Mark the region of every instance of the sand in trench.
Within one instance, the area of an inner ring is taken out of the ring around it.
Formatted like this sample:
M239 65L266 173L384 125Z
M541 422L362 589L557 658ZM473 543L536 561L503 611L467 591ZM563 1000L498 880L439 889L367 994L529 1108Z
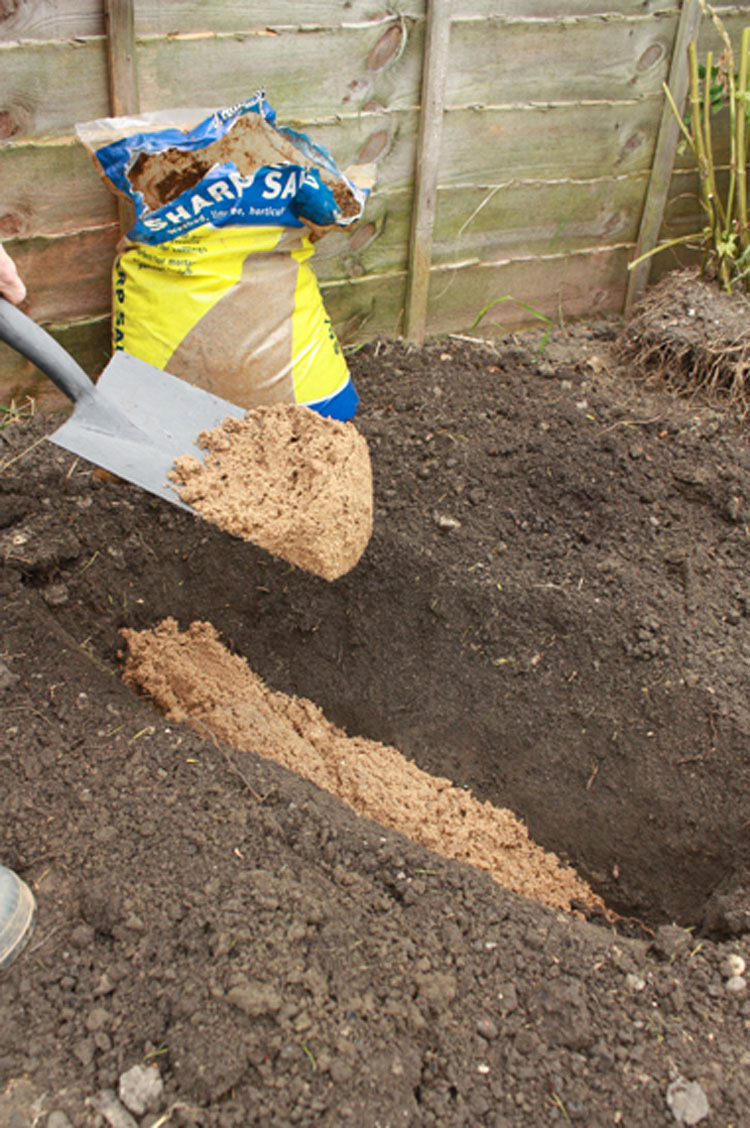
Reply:
M439 854L478 866L506 888L550 906L570 911L573 900L600 909L603 903L575 871L531 841L524 825L512 812L478 801L470 792L454 786L448 779L430 776L393 748L370 740L349 736L329 722L314 702L269 690L244 659L228 652L211 623L195 622L184 632L170 617L149 631L122 630L127 645L123 676L127 685L149 696L168 719L189 724L205 735L207 729L221 743L271 758L337 796L362 815L402 833Z
M198 446L206 450L205 464L188 454L177 459L169 476L181 498L214 524L253 543L305 570L332 582L357 564L371 536L373 517L372 470L366 440L352 424L326 418L306 407L292 404L274 404L249 409L244 419L228 418L218 427L201 433Z

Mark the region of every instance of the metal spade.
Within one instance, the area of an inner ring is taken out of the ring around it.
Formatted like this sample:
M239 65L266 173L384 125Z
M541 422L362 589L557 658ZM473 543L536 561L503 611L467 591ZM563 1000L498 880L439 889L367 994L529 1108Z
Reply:
M219 425L228 415L244 418L245 410L121 351L116 352L95 385L68 352L49 334L9 302L0 297L0 339L35 364L74 404L73 416L49 437L54 443L184 509L195 512L168 483L167 475L175 459L188 453L202 460L202 453L196 444L200 432Z

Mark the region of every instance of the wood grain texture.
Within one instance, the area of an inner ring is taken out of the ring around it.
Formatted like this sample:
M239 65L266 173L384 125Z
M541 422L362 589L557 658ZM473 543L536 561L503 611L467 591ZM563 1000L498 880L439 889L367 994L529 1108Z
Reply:
M290 29L273 34L206 35L192 38L150 37L138 41L137 61L141 106L144 110L190 105L218 106L232 104L262 86L283 119L330 120L339 115L356 115L373 103L394 112L418 106L425 25L404 23L405 36L397 56L379 70L371 70L367 61L385 33L383 23L300 32ZM584 20L567 25L551 22L502 25L477 21L453 22L446 97L448 107L519 106L534 103L618 101L661 96L661 83L666 76L675 17L664 17L647 22ZM79 43L42 42L4 48L0 76L0 101L14 120L13 137L70 133L72 123L108 114L106 45L100 38ZM401 29L399 20L391 20L385 28Z
M139 101L134 23L134 0L104 0L111 115L116 117L139 113Z
M436 265L464 262L491 262L506 258L573 252L635 241L638 218L637 206L642 198L646 174L629 178L576 182L503 184L490 188L463 187L438 189L431 262ZM327 235L316 247L313 263L317 276L325 282L348 278L355 280L371 275L406 271L408 264L407 245L412 200L409 192L377 192L368 204L365 219L355 233L335 232ZM695 199L684 182L685 193L668 214L672 222L689 223L695 216ZM357 235L364 237L361 247Z
M679 123L671 104L665 99L662 112L654 157L634 252L634 259L640 259L629 273L624 312L626 317L630 315L633 305L645 292L652 263L648 256L658 241L679 141L681 136ZM684 0L675 38L668 80L668 87L678 112L682 114L689 86L688 45L694 39L700 16L699 0Z
M444 116L439 184L443 187L451 185L493 185L510 180L532 180L591 179L638 174L650 167L661 106L656 100L610 106L606 104L584 105L570 104L551 107L513 107L497 110L448 110ZM416 113L401 112L343 119L329 124L296 122L333 153L341 167L353 162L370 133L386 128L389 138L386 151L377 164L377 185L383 189L405 188L413 183L417 121Z
M489 106L600 100L612 102L660 95L662 83L667 76L676 25L673 15L647 21L610 21L591 19L567 24L553 21L505 23L501 20L455 21L451 29L451 59L446 92L447 106Z
M11 2L0 7L0 43L21 40L59 40L79 37L104 35L104 15L101 0L19 0L15 3Z
M617 313L622 309L626 282L627 249L615 248L576 255L513 260L496 266L482 265L453 270L433 269L431 280L428 331L432 336L469 328L488 303L507 296L513 298L489 311L475 331L483 336L502 335L519 326L534 324L534 319L520 303L530 306L559 325L569 318Z
M70 233L88 227L99 227L115 221L116 206L113 194L108 190L95 171L91 158L79 142L70 140L45 144L5 145L0 156L0 238L21 237Z
M18 140L42 136L72 136L75 122L106 116L109 112L109 97L106 40L102 37L80 41L72 40L0 46L0 140Z
M111 269L119 236L119 226L114 224L106 227L85 230L73 235L54 238L37 238L13 240L7 243L7 249L14 258L27 287L29 315L38 322L65 322L101 316L111 308Z
M250 5L244 0L211 0L210 8L204 0L139 0L136 12L138 34L164 35L179 31L185 33L206 30L229 32L261 27L332 27L372 22L382 19L387 12L387 5L378 6L369 0L322 0L302 5L291 0L263 0ZM677 0L670 4L661 0L552 0L464 0L454 8L453 22L488 19L569 21L583 17L597 17L611 20L625 18L638 19L668 10L675 15L680 7ZM397 11L410 21L425 18L426 0L400 0Z
M449 67L451 0L430 0L428 9L418 134L416 149L416 171L409 244L407 292L403 334L409 340L422 345L425 336L433 233L435 218L437 186L440 168L442 134L447 76Z
M138 0L136 11L136 31L139 36L210 31L223 33L282 27L303 28L334 28L342 26L383 24L391 18L386 5L379 5L369 0L318 0L314 3L301 3L291 0L256 0L251 4L243 0L196 0ZM399 0L398 11L405 19L419 19L425 13L425 0Z
M296 114L308 119L331 118L340 113L356 115L372 100L391 109L414 107L418 104L423 38L423 26L405 27L398 57L376 70L367 63L389 29L402 30L401 22L394 18L360 27L323 28L302 33L295 29L281 29L274 34L243 33L227 36L212 34L191 38L148 38L139 40L138 66L142 110L149 110L177 105L224 106L244 99L261 86L284 122ZM190 84L184 83L185 74L190 74Z
M637 228L638 205L642 197L645 174L616 179L606 178L588 181L508 183L491 188L444 188L439 191L432 260L438 264L475 259L481 262L535 254L568 253L599 246L632 242Z
M494 299L508 297L516 300L504 302L482 320L476 330L477 335L488 337L504 334L516 328L540 324L521 304L530 305L558 325L568 318L620 312L624 298L627 251L621 247L568 256L521 259L494 266L484 265L450 269L436 267L431 271L428 334L432 336L467 331L485 306ZM406 275L372 277L350 284L322 284L323 299L342 342L348 344L380 334L393 335L401 324L405 298Z

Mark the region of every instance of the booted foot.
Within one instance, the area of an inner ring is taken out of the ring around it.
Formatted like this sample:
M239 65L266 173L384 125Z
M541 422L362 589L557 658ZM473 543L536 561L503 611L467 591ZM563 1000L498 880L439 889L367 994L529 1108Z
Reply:
M33 929L36 913L35 901L30 889L15 873L4 866L0 866L0 969L7 967L19 954L27 942Z

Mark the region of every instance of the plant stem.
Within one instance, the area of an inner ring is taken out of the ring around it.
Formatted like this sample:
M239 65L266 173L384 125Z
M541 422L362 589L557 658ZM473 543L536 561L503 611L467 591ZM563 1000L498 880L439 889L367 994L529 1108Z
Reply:
M703 203L707 215L709 228L713 231L715 227L715 211L710 189L710 181L702 125L700 98L700 83L696 48L694 40L688 46L690 82L690 121L692 133L692 144L697 163Z
M703 129L702 134L706 157L706 173L710 195L720 223L726 228L727 218L732 209L733 180L730 184L727 199L727 207L725 212L716 184L711 119L710 82L713 69L713 54L709 51L706 58L706 74L704 79L702 104L703 110Z
M740 258L748 245L746 166L747 156L746 127L746 117L748 109L748 55L750 51L750 27L744 27L742 34L737 90L739 109L736 126L737 193L738 215L738 234Z

